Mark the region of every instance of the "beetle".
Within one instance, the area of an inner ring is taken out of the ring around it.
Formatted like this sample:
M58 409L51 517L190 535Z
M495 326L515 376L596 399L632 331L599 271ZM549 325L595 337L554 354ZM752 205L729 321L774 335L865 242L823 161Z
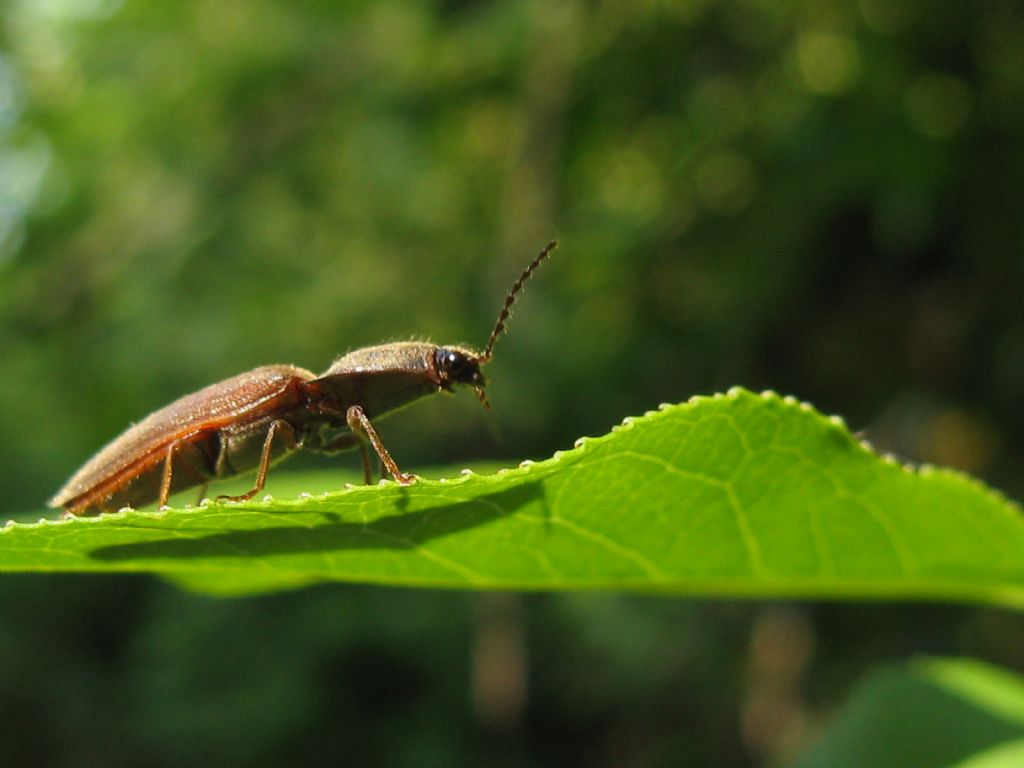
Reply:
M332 453L358 447L361 453L365 482L371 483L369 447L374 449L384 469L402 486L414 482L415 476L401 471L381 440L373 421L434 392L452 392L455 384L470 386L484 407L490 409L481 368L491 360L496 339L505 331L511 308L527 280L557 245L554 240L528 265L508 293L483 352L459 346L441 346L419 341L397 342L354 350L340 357L321 376L292 365L267 365L222 381L180 399L146 417L113 440L81 467L49 501L50 507L64 508L69 515L86 515L155 503L162 508L171 494L206 483L256 469L254 488L239 496L217 496L217 500L246 501L263 490L270 464L300 449Z

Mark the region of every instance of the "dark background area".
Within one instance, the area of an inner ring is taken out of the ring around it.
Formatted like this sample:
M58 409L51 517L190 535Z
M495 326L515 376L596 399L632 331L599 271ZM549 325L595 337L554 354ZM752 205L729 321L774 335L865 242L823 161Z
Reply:
M46 499L83 460L132 421L185 393L260 364L285 361L320 371L347 349L411 336L482 347L511 280L551 237L563 244L527 290L489 368L492 415L469 396L432 399L383 424L382 433L404 469L540 457L660 404L739 385L794 395L846 420L883 452L971 471L1014 498L1024 498L1024 304L1024 11L1018 2L667 2L203 2L10 0L0 10L0 517L38 517ZM388 765L778 765L805 750L865 670L919 653L969 654L1024 671L1024 630L1018 617L995 610L943 606L689 602L608 595L476 595L332 586L247 600L208 600L149 578L7 577L0 578L0 731L5 765L289 765L328 761ZM290 468L358 468L357 457L293 459Z

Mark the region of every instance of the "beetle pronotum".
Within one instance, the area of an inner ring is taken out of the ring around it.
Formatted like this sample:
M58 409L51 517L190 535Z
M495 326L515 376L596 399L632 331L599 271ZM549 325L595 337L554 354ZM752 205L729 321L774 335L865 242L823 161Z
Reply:
M377 454L382 465L400 485L414 482L414 476L401 471L385 447L371 421L434 392L451 392L454 384L470 385L483 405L489 409L481 367L491 360L495 343L505 329L512 306L527 280L558 243L552 242L530 263L509 291L483 353L458 346L437 346L427 342L398 342L355 350L337 359L322 376L288 364L261 367L210 386L159 409L109 443L70 478L48 503L73 515L93 514L129 506L164 505L171 494L218 479L256 469L254 488L242 495L217 497L236 501L249 500L263 489L270 464L300 448L331 453L359 446L366 483L372 482L368 444Z

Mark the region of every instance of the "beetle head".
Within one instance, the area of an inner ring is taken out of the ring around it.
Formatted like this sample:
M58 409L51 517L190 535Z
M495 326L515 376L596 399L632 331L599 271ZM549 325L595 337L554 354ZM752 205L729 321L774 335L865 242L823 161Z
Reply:
M435 366L445 388L449 390L454 383L465 384L473 388L478 398L486 408L490 408L484 388L486 381L480 370L482 363L480 356L472 351L457 347L440 347L435 350L434 357Z

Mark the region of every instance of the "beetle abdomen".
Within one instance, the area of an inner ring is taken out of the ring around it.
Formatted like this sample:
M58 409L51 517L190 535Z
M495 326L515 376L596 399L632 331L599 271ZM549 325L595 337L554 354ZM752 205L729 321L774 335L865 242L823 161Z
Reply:
M59 502L51 501L51 506L63 506L72 514L78 515L102 511L113 511L125 507L139 507L153 502L159 495L169 445L164 445L140 458L137 462L101 480L82 493ZM216 457L219 447L218 432L212 431L189 436L174 445L170 494L214 479Z
M131 427L106 446L73 475L48 503L53 507L66 507L72 514L81 514L92 509L109 510L125 505L138 506L157 500L167 451L174 445L177 454L173 469L172 492L198 485L213 477L219 445L218 431L229 424L236 425L263 419L268 412L289 410L302 406L303 396L297 385L314 377L311 372L297 367L280 365L262 367L215 384L179 399Z

